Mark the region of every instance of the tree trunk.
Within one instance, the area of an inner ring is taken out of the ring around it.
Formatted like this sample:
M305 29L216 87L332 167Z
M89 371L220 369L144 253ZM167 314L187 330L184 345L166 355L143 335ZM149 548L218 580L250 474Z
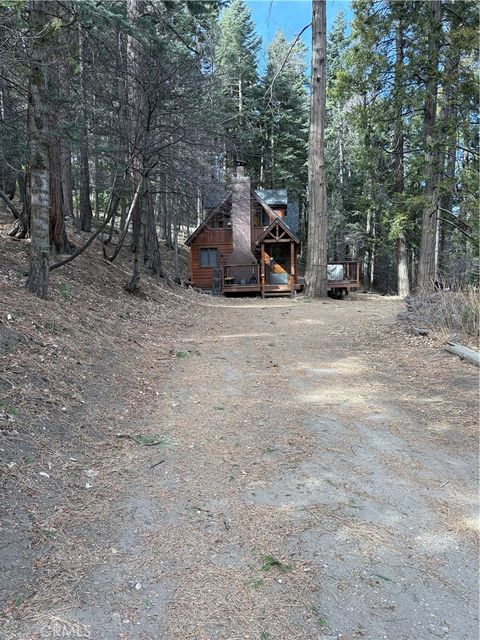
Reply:
M72 154L67 123L71 122L70 114L71 108L71 63L69 55L61 55L58 61L57 72L57 83L59 96L58 107L58 118L59 122L57 124L60 149L60 177L62 193L63 209L63 215L72 219L74 215L73 202L72 156ZM70 29L62 28L59 31L59 38L62 49L62 52L70 51L71 37L71 33ZM58 11L63 23L67 21L64 8L58 2Z
M47 0L30 0L30 27L32 35L32 50L30 64L28 137L30 168L31 208L31 234L30 269L26 287L41 298L48 297L49 251L50 240L49 235L50 186L49 159L48 118L49 107L48 100L48 68L50 48L51 31L48 27L47 9L49 4Z
M29 236L30 228L30 199L29 190L27 189L28 173L28 169L26 173L19 171L17 175L17 179L19 190L19 197L22 204L22 209L17 213L19 214L15 221L13 226L8 233L8 237L15 237L19 239L24 239ZM28 113L28 106L27 109L27 123L29 118Z
M327 249L328 245L327 230L328 225L324 157L324 139L326 96L326 0L313 0L312 5L313 12L312 19L312 86L310 132L309 137L308 162L309 171L308 180L309 202L306 279L306 295L313 297L327 297Z
M127 213L126 200L125 195L123 195L121 199L121 205L120 226L120 232L124 232L123 231L125 227Z
M94 210L95 220L99 221L100 217L100 198L102 177L102 173L98 156L96 153L94 164L95 177L94 192Z
M50 187L50 240L56 251L61 254L66 254L71 252L71 247L67 237L64 216L64 204L62 184L61 151L60 139L57 137L51 137L49 147Z
M156 226L155 211L153 201L153 196L151 192L151 188L150 181L148 181L148 187L145 199L147 208L146 211L145 248L145 255L144 262L146 267L155 275L163 277L164 274L161 259L158 237L156 230Z
M79 223L80 229L87 232L91 231L92 217L92 210L90 198L90 176L89 165L88 142L87 109L87 96L85 75L85 36L81 25L79 25L79 60L80 82L80 156L79 179L80 204Z
M363 271L363 283L366 290L371 291L373 288L375 273L375 247L376 225L376 219L375 210L369 207L367 214L366 226L367 246L364 257L362 273Z
M129 34L127 41L127 59L128 99L129 111L128 115L133 171L133 181L136 186L143 180L142 195L135 209L133 219L133 247L135 252L134 271L127 289L134 292L139 286L141 272L146 261L148 267L157 275L163 275L153 207L151 202L149 173L151 164L151 158L147 156L150 133L151 120L145 86L145 75L148 71L144 63L144 48L142 42L133 34ZM135 28L138 17L142 14L143 4L142 0L127 0L127 14L130 24Z
M410 291L408 264L408 255L407 244L403 232L400 232L397 238L397 245L396 249L397 253L397 289L399 297L405 297L409 295Z
M458 129L458 107L456 99L456 92L458 85L459 63L459 52L455 49L456 53L446 56L445 65L445 78L441 109L439 114L441 131L446 147L443 156L444 178L446 182L440 201L440 205L443 210L440 215L449 218L448 212L452 212L454 204L455 178ZM440 229L438 265L439 272L447 272L449 264L449 247L452 236L453 227L448 224L443 224ZM455 30L458 26L459 19L457 15L452 13L449 17L450 25L449 31L451 40Z
M73 197L72 164L71 157L71 148L70 141L64 138L60 142L61 150L60 148L61 168L61 177L63 196L64 213L66 217L74 218Z
M175 204L173 191L168 191L168 184L167 189L165 197L165 211L166 241L166 245L169 249L173 248L172 225L173 211Z
M398 18L396 26L396 50L395 73L395 93L396 107L394 151L394 192L397 201L396 204L398 208L403 207L404 177L404 147L403 106L401 97L403 89L403 60L404 56L403 45L403 26L401 18ZM408 256L404 229L402 227L398 233L396 244L397 282L397 292L400 297L406 297L410 292L408 272Z
M141 276L145 260L145 236L146 218L141 209L139 210L138 201L134 208L134 216L136 211L138 216L137 227L137 237L134 249L135 251L132 277L126 287L127 291L133 293L138 290ZM144 178L140 177L141 183L143 183L140 193L139 201L145 201L145 189Z
M430 13L428 47L428 73L424 109L424 140L426 156L426 204L423 214L418 277L417 285L420 290L427 291L433 289L435 278L435 254L437 227L438 205L439 207L437 190L440 156L440 148L436 126L436 119L438 84L438 71L441 28L441 0L429 0Z
M145 181L145 161L144 154L146 143L145 108L145 97L141 80L143 72L142 62L143 54L143 46L134 33L127 36L127 59L128 131L133 171L133 185L135 191L140 182ZM146 203L145 196L148 190L144 184L132 215L133 230L132 237L132 248L135 254L132 279L126 289L133 292L138 288L141 272L143 268L145 251L144 245L146 221L145 210ZM142 0L127 0L127 16L132 28L136 28L136 22L141 12Z

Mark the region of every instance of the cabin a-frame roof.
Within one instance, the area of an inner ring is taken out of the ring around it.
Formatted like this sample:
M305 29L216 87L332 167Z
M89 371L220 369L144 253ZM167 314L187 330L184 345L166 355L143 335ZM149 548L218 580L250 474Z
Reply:
M259 203L262 208L268 213L271 223L264 233L261 237L268 233L271 228L273 229L276 222L279 221L284 231L286 231L293 241L299 244L299 240L293 232L271 207L261 197L258 192L252 189L250 193L252 198ZM216 214L220 212L223 207L231 206L232 193L230 191L217 205L209 214L207 217L187 239L185 242L185 246L190 246L195 239L209 224Z
M255 243L257 246L264 242L274 231L278 237L277 229L280 228L283 234L286 234L291 240L297 244L300 244L300 240L296 235L280 217L276 217L271 223L258 238Z
M185 242L186 247L191 245L191 244L204 228L206 228L211 220L222 210L222 207L229 205L229 200L231 200L232 194L228 193L217 205L213 211L211 211L204 221L195 229Z

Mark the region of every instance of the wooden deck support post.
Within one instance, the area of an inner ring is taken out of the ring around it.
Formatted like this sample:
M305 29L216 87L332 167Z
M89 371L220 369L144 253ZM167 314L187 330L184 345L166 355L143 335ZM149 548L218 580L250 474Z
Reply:
M265 297L265 246L263 242L261 244L261 272L260 270L261 278L261 294L263 300Z
M294 242L290 242L290 260L291 264L290 269L291 291L291 298L295 298L295 247Z

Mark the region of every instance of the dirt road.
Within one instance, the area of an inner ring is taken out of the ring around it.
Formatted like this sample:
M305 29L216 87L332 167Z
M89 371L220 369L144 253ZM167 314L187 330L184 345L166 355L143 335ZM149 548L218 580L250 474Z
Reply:
M397 640L471 640L477 637L477 569L475 541L477 506L476 370L417 337L408 337L394 319L401 303L394 299L358 295L347 301L267 300L222 301L205 307L203 317L183 335L167 385L159 389L156 403L135 406L124 422L141 440L118 439L116 450L97 462L95 484L108 472L117 474L116 492L96 496L109 506L105 517L81 531L84 572L75 584L70 602L47 600L23 627L24 637L52 637L64 627L97 640L241 640L306 640L363 638ZM116 417L112 429L126 430Z

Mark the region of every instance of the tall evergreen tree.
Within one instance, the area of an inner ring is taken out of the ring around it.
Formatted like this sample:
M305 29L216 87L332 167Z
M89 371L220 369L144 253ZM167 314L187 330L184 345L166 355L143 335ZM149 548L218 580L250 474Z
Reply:
M308 81L306 75L306 46L300 41L293 43L288 41L280 29L268 47L266 72L263 81L263 93L265 105L262 117L262 137L259 147L262 152L260 175L260 184L271 189L280 186L287 187L291 200L305 199L307 176L307 155L309 108Z
M257 133L259 115L257 102L259 97L257 59L261 41L260 37L256 34L250 11L244 0L233 0L221 15L218 27L218 38L214 58L214 70L218 80L220 103L216 106L221 108L224 128L224 158L225 168L234 166L237 159L243 159L253 166L258 166L259 155L254 143Z
M52 52L52 44L54 40L55 26L51 21L48 14L49 3L44 0L30 0L30 27L34 37L31 54L30 70L28 117L28 141L30 153L31 233L31 245L30 268L27 287L41 298L46 298L48 294L49 252L50 239L49 234L50 196L49 120L51 121L51 107L48 88L49 80L49 58Z
M312 70L311 79L312 85L309 140L308 167L308 222L306 280L306 295L313 297L325 297L327 293L328 226L327 221L327 202L324 145L326 94L326 0L312 0Z

